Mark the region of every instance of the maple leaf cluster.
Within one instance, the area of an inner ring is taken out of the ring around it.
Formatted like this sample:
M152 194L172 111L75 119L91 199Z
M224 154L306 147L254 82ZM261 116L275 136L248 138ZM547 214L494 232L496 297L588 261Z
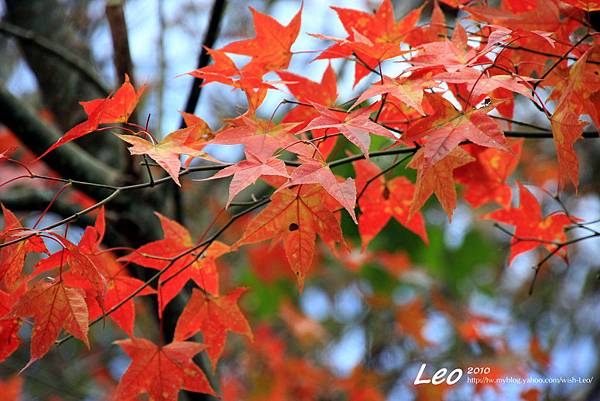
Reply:
M326 46L314 59L328 61L322 78L318 83L288 70L301 26L302 7L286 25L251 8L256 36L208 51L214 63L188 73L206 84L220 84L242 91L247 101L247 111L214 130L198 116L183 113L186 126L159 139L146 128L128 121L145 89L136 90L128 80L111 96L82 103L87 119L67 132L38 159L73 140L102 131L117 131L132 155L143 155L150 173L149 157L169 175L150 182L149 187L172 179L179 186L183 177L192 173L197 159L204 159L216 173L199 181L232 177L225 207L234 206L241 193L261 179L271 188L269 196L250 204L255 208L267 205L249 220L240 236L230 245L213 238L197 243L186 228L157 212L164 237L120 257L102 247L105 230L105 214L100 202L95 224L87 228L77 244L54 231L23 227L17 217L3 206L4 227L0 235L0 359L5 359L20 346L19 328L26 320L32 323L30 364L46 355L63 330L90 346L88 327L108 315L130 338L116 342L133 360L116 390L118 400L135 400L142 392L157 400L176 400L180 389L215 394L203 372L191 361L196 354L205 350L215 370L230 331L252 338L250 326L237 303L245 288L221 293L217 258L251 244L270 241L271 246L280 246L300 288L315 261L317 237L338 260L346 261L351 247L343 233L344 214L357 225L364 252L392 218L427 244L429 240L422 208L433 194L450 220L457 205L457 183L461 186L463 200L474 208L499 206L481 217L514 226L509 263L519 254L540 247L566 258L566 228L579 220L561 211L544 217L540 203L524 185L519 184L519 207L511 207L514 196L510 180L518 167L525 141L510 138L516 101L538 109L548 119L557 154L560 188L579 185L578 158L572 146L583 136L587 115L596 127L600 122L600 83L597 35L580 29L586 11L598 9L596 2L551 0L546 2L503 0L498 8L461 1L440 0L446 5L459 8L466 16L450 27L438 1L432 1L432 18L423 24L424 5L397 20L390 0L384 0L374 13L333 7L348 36L341 38L311 33ZM135 335L135 297L157 295L159 316L190 281L195 287L176 325L174 342L159 345ZM338 83L332 60L345 59L353 61L353 88L365 87L348 101L338 101ZM399 312L398 327L424 347L427 343L421 334L421 303L407 305L412 314ZM244 160L228 164L215 159L204 150L207 145L244 145ZM317 380L322 373L299 362L270 359L272 370L284 369L291 378L298 369ZM280 116L263 117L269 91L284 93L287 110ZM128 274L129 263L150 269L155 273L157 288ZM479 337L476 318L456 324L465 337ZM365 385L349 390L359 395L352 399L378 399ZM46 255L29 270L25 268L28 254ZM383 168L374 160L382 156L395 157L389 165ZM246 55L251 59L240 66L230 55ZM353 164L354 175L344 172L338 166ZM191 340L201 332L204 344ZM405 174L393 173L404 162ZM51 253L49 243L60 250Z
M193 244L187 230L175 222L158 214L166 238L143 246L134 253L118 259L111 252L101 248L105 230L104 208L100 209L94 226L87 227L78 243L74 244L65 237L55 233L49 233L41 237L32 229L24 229L14 214L3 207L5 226L2 232L4 243L0 257L2 269L0 279L0 324L3 341L0 350L2 360L8 358L20 345L19 328L28 317L32 319L31 349L29 362L23 369L44 356L54 344L62 330L79 339L89 347L88 330L92 321L109 316L131 339L116 342L135 360L116 390L118 399L136 399L139 393L146 392L155 399L174 400L180 389L214 394L203 373L191 360L200 351L207 350L215 368L223 350L228 330L252 337L251 329L236 302L245 289L239 289L227 295L219 295L215 258L230 251L228 247L218 242L212 243L204 258L185 253ZM194 293L183 312L175 333L175 341L164 347L134 335L135 309L134 298L157 293L160 307L159 314L189 280L196 282L202 290ZM164 269L167 273L161 276L158 293L146 283L129 275L125 265L119 262L133 262L152 269ZM37 262L30 273L24 271L27 253L50 253L43 239L60 244L62 249ZM199 332L203 332L205 345L185 340ZM169 256L185 254L174 263L166 260Z

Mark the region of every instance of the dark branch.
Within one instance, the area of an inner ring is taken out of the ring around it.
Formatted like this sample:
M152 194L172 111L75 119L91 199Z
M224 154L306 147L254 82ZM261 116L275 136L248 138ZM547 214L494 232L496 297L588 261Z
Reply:
M75 70L85 79L91 84L100 92L106 95L111 91L104 85L102 80L89 64L75 54L55 43L41 36L34 32L17 26L4 21L0 21L0 33L17 38L25 42L32 44Z
M116 81L121 82L124 78L124 74L128 75L132 84L135 85L133 62L131 56L126 22L122 2L107 2L106 10L106 14L110 27L113 46L113 57L116 73Z
M0 86L0 121L18 136L20 141L34 153L40 155L59 139L60 135L57 131L46 124L27 106L4 88ZM71 143L62 146L49 154L44 160L56 172L63 176L82 181L112 185L116 185L118 181L118 173L91 156L77 145ZM91 196L97 199L106 196L106 192L100 188L88 187L83 189Z
M40 211L45 209L49 203L53 201L54 192L50 190L42 190L31 188L17 188L0 194L0 203L4 204L10 211ZM76 213L79 211L77 206L60 200L55 200L49 210L62 216L68 216ZM94 225L94 219L88 216L81 216L80 221L83 225Z
M213 47L219 34L221 24L226 6L226 0L215 0L212 9L208 26L200 52L198 59L197 68L203 68L209 64L210 58L207 49ZM199 101L202 90L202 84L203 80L195 77L194 78L190 88L184 111L193 114ZM175 219L184 225L184 216L182 195L173 184L170 188L174 204L175 214ZM182 128L186 125L182 117L179 126Z
M215 0L212 10L208 28L204 39L198 60L197 68L202 68L208 65L210 59L207 48L212 48L218 36L222 19L226 5L226 0ZM189 93L184 110L186 113L194 113L202 90L202 80L198 78L194 78ZM184 123L183 118L180 123L180 128L184 128Z

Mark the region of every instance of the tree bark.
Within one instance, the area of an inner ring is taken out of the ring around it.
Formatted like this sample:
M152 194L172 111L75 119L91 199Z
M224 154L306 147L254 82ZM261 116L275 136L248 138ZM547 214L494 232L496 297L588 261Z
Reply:
M42 102L51 113L60 130L65 131L85 119L85 115L78 101L104 97L97 87L81 77L72 67L54 57L50 57L43 49L25 40L19 40L19 44L28 65L35 76L39 86ZM33 32L49 41L59 44L93 66L91 54L88 46L76 33L69 22L64 5L56 0L5 0L7 21L19 27ZM87 150L96 150L95 156L117 169L122 169L124 162L121 152L115 152L114 148L124 148L123 144L111 135L100 135L82 139L79 144Z

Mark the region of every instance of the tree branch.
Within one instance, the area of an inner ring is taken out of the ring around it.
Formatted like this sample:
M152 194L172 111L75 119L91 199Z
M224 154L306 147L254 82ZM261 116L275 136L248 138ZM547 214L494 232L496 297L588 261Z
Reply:
M0 121L8 128L15 133L22 143L34 153L40 155L59 139L60 135L57 131L46 124L27 106L4 88L0 86ZM83 181L112 185L116 185L118 181L118 173L112 169L91 156L77 145L71 143L62 146L49 154L44 160L51 168L61 175ZM101 188L85 187L84 191L96 199L106 196L106 191Z
M202 46L198 60L197 68L202 68L208 65L210 59L207 48L212 48L218 36L222 19L226 5L226 0L215 0L212 9L209 24ZM198 78L194 78L189 92L184 111L188 113L194 113L201 94L203 80ZM181 119L180 128L185 126L183 119Z
M208 26L198 58L197 68L203 68L209 64L210 58L207 49L213 47L219 33L221 24L226 6L226 0L216 0L214 1ZM189 92L184 111L193 114L197 106L202 90L202 84L203 80L198 78L194 77ZM170 189L172 194L175 212L175 219L184 225L184 216L182 195L176 186L172 185ZM181 118L179 126L182 129L185 125L185 121Z
M56 58L79 73L82 77L95 87L97 90L107 96L110 91L105 85L100 77L91 67L88 63L75 54L55 43L41 36L34 32L17 26L4 21L0 21L0 33L17 38L30 44L34 45L48 54Z
M41 190L25 187L12 189L8 191L0 193L0 202L12 211L40 211L45 209L48 204L52 201L54 194L52 190ZM49 210L62 216L68 216L76 213L80 210L74 205L63 201L55 200ZM81 224L86 225L94 225L94 219L88 216L81 216Z
M86 118L83 108L79 105L79 101L105 97L108 91L104 86L101 92L96 84L91 82L76 69L64 62L64 58L50 57L48 51L27 40L19 39L18 42L25 60L36 78L41 99L52 114L54 124L62 131L68 130ZM94 61L87 41L69 20L68 9L61 0L4 0L6 6L4 20L23 29L33 32L40 37L75 54L89 66L93 66ZM77 144L96 158L102 161L116 170L123 170L124 161L129 159L126 155L125 145L117 138L111 135L96 135L83 137Z
M116 81L121 82L126 73L129 77L131 82L135 87L134 69L130 51L127 28L122 1L108 1L106 7L106 16L109 23L113 46L113 57L116 73Z

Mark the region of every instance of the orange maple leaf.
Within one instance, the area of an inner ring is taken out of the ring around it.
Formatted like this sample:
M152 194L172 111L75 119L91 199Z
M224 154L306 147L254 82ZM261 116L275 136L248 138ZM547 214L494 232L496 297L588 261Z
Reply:
M308 103L314 103L329 107L334 106L338 95L336 74L330 63L329 63L319 83L302 76L286 71L279 71L277 73L291 93L298 101ZM283 120L285 122L303 122L319 114L314 108L303 105L299 105L286 114Z
M282 189L305 184L318 184L342 206L346 209L356 224L357 221L354 209L356 204L356 187L353 178L347 178L343 181L339 181L328 166L312 160L309 160L293 170L291 174L290 181L280 187Z
M285 26L266 14L261 13L250 7L252 13L256 35L255 39L247 39L231 43L220 49L223 52L252 56L252 60L242 69L246 71L258 70L264 72L287 68L292 55L291 48L299 33L301 24L301 19L302 7L289 23Z
M286 188L278 191L271 197L271 203L248 224L242 237L236 245L250 244L270 239L283 242L286 255L292 270L296 275L299 288L302 289L305 275L312 263L314 256L316 238L317 234L333 249L336 243L344 245L344 241L338 217L334 214L337 204L320 186L312 185L302 185L292 189Z
M418 170L417 175L416 187L409 213L409 217L412 217L415 213L421 209L427 199L434 193L450 219L452 218L453 211L456 205L456 192L453 174L455 169L475 160L474 158L461 148L457 147L436 163L430 165L426 162L424 149L419 150L415 155L408 166Z
M423 332L424 327L427 322L427 318L422 299L417 297L412 301L398 307L396 311L396 327L399 333L408 335L416 342L419 347L425 347L431 343L424 337Z
M425 111L423 107L424 89L438 86L431 78L433 71L424 71L407 76L401 76L394 78L383 76L382 82L374 84L360 95L352 107L355 107L371 97L387 94L399 100L408 106L414 109L422 115L426 115Z
M373 14L358 10L335 7L331 7L337 14L349 36L343 39L324 35L312 34L318 38L337 42L321 53L316 59L347 58L354 54L361 60L355 64L354 85L376 68L380 62L412 51L401 49L400 45L415 28L421 15L422 7L415 9L399 21L395 21L393 6L390 0L384 0L377 11Z
M191 114L183 113L182 114L187 126L171 133L156 144L143 138L132 135L117 135L117 137L134 146L129 147L129 152L133 155L147 155L157 162L171 177L177 185L181 186L179 179L179 175L181 167L181 161L180 156L183 154L195 157L203 154L202 150L208 141L213 138L212 132L206 123L200 118Z
M561 95L551 120L552 131L556 148L559 167L559 184L564 187L567 181L571 182L577 190L579 179L579 166L578 159L573 147L576 141L580 139L584 128L587 124L579 120L582 114L589 114L596 124L600 123L597 106L597 98L593 96L600 91L600 80L597 75L599 71L596 67L589 68L587 63L589 57L594 49L592 48L579 58L569 71L567 84L559 88Z

